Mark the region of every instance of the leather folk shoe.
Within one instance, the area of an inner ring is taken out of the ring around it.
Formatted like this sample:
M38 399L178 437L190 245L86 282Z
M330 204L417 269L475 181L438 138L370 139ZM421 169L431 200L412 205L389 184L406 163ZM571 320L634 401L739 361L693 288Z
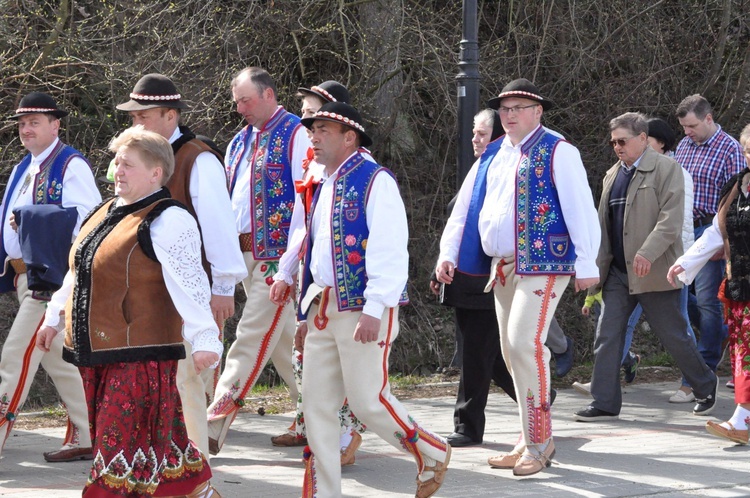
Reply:
M439 489L442 485L449 465L451 454L451 448L450 444L446 444L446 456L444 462L436 462L434 467L425 466L423 471L430 471L434 472L434 476L426 481L421 481L418 476L416 480L417 484L417 488L415 498L427 498L433 496Z
M706 424L706 429L710 434L738 443L744 445L748 445L748 430L738 430L729 422L723 422L731 428L726 428L719 424L709 420Z
M516 464L513 468L513 474L517 476L529 476L537 473L546 468L551 466L551 460L555 454L555 448L553 440L551 440L544 451L537 455L533 454L527 448L523 453Z
M62 462L67 462L83 460L92 460L93 456L92 447L86 447L84 448L75 446L65 445L58 450L44 453L43 454L45 461L53 463Z
M288 447L305 446L308 444L307 439L303 437L299 437L295 434L289 433L288 432L281 435L271 437L272 446Z
M341 450L340 464L342 467L352 465L355 463L355 455L362 442L362 438L360 434L356 432L352 432L352 438L350 442L346 448Z
M505 469L510 469L514 468L521 456L521 453L513 451L512 452L498 455L488 458L488 463L492 468Z

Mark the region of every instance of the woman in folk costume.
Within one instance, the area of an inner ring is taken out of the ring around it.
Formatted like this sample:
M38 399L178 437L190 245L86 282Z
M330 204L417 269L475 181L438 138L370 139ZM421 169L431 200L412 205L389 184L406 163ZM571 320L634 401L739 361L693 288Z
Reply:
M275 281L270 291L270 299L279 306L288 287L294 284L294 278L298 271L302 245L306 231L305 224L317 186L326 178L325 167L314 160L313 149L309 148L307 152L307 158L303 163L303 179L296 182L295 187L298 195L295 200L295 206L291 221L289 242L287 250L280 260L278 273L273 277ZM295 344L293 368L299 394L295 421L286 433L272 437L272 443L276 446L307 446L307 438L303 408L302 381L304 341L300 339L302 330L298 330L295 339ZM350 103L350 95L348 89L338 82L330 80L309 88L300 87L296 96L301 100L301 118L311 118L324 104L332 102ZM342 466L355 464L355 454L362 441L361 435L367 429L353 414L346 400L339 412L341 427L340 445ZM371 161L372 157L367 149L361 148L361 153ZM301 322L299 326L306 328L306 322Z
M115 154L115 197L95 209L83 225L70 253L70 268L62 288L52 298L36 345L45 352L58 331L65 330L64 359L80 368L87 401L95 459L83 494L84 498L119 496L135 497L180 496L207 498L221 496L208 483L212 473L203 454L187 436L176 380L177 361L185 357L183 337L192 345L194 366L199 371L217 364L223 348L209 307L210 289L201 262L200 236L195 220L163 187L174 170L174 157L170 144L162 137L139 126L128 129L112 141L110 148Z
M670 269L667 278L674 285L675 277L686 284L691 283L699 271L715 253L723 248L726 259L726 277L719 289L719 296L724 305L726 322L729 329L729 348L733 377L736 408L730 420L719 423L712 421L706 422L706 429L711 434L744 445L748 444L748 428L750 421L750 248L748 242L748 231L750 227L750 196L748 190L750 183L750 125L746 125L739 137L748 166L733 178L723 187L717 215L712 224L686 253L678 259Z

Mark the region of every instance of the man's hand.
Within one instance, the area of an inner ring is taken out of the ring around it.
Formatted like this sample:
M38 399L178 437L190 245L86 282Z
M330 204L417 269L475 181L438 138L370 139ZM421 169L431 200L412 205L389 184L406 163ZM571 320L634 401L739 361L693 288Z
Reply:
M356 341L365 344L371 342L376 341L379 333L381 320L362 313L356 326L353 338Z
M575 291L577 292L588 289L588 288L593 286L599 283L599 277L595 277L591 278L585 278L581 279L575 278Z
M210 306L214 319L220 330L223 330L224 322L226 320L234 315L234 296L224 296L212 294L210 302Z
M650 271L651 266L651 262L644 257L638 254L637 253L633 261L633 269L636 276L641 277L645 277Z
M205 369L210 367L219 360L219 356L216 352L199 351L195 351L192 355L194 365L196 373L199 373Z
M273 283L270 288L269 294L269 298L273 304L278 306L282 306L288 298L287 292L290 286L283 280L278 280Z
M432 293L436 296L440 296L440 283L435 280L430 280L430 289Z
M46 326L37 331L36 344L37 348L45 352L49 352L50 350L51 343L58 333L58 331L52 327Z
M443 261L437 265L436 270L436 275L438 282L448 284L452 283L454 272L454 264L447 261Z
M11 213L9 217L9 224L13 230L17 232L18 228L18 226L16 222L15 221L15 214Z
M303 352L305 339L308 332L307 322L300 322L295 333L294 342L294 348L301 353Z
M677 276L686 271L680 264L675 264L668 270L667 279L670 284L674 287L677 287L677 284L675 280Z

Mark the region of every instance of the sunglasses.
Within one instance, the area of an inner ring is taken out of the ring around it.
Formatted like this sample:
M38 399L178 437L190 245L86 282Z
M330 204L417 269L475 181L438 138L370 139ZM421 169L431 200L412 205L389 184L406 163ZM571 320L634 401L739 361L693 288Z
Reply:
M613 146L617 146L624 147L627 143L628 141L636 137L631 137L627 138L623 138L611 140L609 142L610 146L615 147Z

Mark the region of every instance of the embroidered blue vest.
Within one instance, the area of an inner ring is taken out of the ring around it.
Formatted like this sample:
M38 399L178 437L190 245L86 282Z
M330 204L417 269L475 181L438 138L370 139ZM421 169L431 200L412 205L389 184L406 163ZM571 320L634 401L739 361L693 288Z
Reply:
M292 155L292 139L295 131L300 125L300 118L280 108L256 135L254 146L250 157L251 177L251 212L255 213L251 224L253 235L253 255L256 260L269 260L278 259L286 249L292 212L294 204L295 188L292 173L291 161ZM252 138L252 128L247 126L230 142L227 169L231 195L235 187L239 163Z
M515 269L517 274L573 274L576 256L562 212L556 188L554 184L552 155L555 147L562 139L546 132L542 126L523 145L516 175L516 238L518 243L515 254ZM492 259L483 252L478 229L479 214L483 206L486 193L486 180L488 167L501 148L505 135L489 144L481 157L459 251L458 270L471 275L488 275Z
M79 151L70 146L59 142L40 166L40 171L31 182L29 188L33 188L33 204L62 204L63 180L69 161L75 157L82 158L88 165L88 162ZM0 222L4 221L7 215L8 201L18 185L26 176L32 158L31 154L27 154L16 167L13 175L9 182L4 195L2 208L0 210ZM0 279L0 293L7 292L15 290L14 281L15 273L10 265L7 265L5 273ZM4 262L7 256L2 240L5 223L0 223L0 262Z
M335 271L338 311L353 311L360 310L364 307L366 300L364 296L367 280L365 265L367 241L369 234L366 217L366 205L372 183L376 175L382 172L394 176L389 170L363 158L358 151L340 169L334 185L331 214L331 246ZM312 281L310 266L312 242L309 237L313 216L321 189L317 188L307 226L308 239L306 244L303 273L300 296L304 296ZM408 298L405 287L399 300L400 305L408 304ZM305 314L300 310L299 316L304 320Z

